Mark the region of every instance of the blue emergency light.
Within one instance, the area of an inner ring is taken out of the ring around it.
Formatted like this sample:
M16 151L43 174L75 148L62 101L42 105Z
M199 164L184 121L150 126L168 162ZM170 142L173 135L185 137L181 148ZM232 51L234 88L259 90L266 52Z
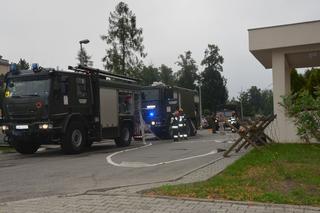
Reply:
M39 65L37 63L33 63L31 66L31 70L34 72L38 72L39 70Z
M154 112L149 112L149 117L154 117Z

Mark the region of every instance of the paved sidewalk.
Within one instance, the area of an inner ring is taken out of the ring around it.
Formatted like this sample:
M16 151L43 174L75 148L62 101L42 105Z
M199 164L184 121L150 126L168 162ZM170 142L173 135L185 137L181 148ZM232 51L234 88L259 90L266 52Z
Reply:
M165 184L175 184L186 183L205 180L220 172L227 166L243 155L245 153L240 153L229 158L222 158L222 152L219 159L214 162L209 163L174 180L170 180L166 182L146 184L126 187L122 187L114 189L97 189L88 191L82 194L77 194L62 196L55 196L31 199L4 203L0 204L0 213L5 212L22 213L40 213L87 212L95 213L106 212L110 213L113 212L148 212L152 213L161 212L188 212L192 213L197 212L204 213L208 212L251 213L257 212L258 213L270 212L274 213L287 212L307 213L320 212L320 208L304 206L279 205L252 203L224 201L211 201L196 199L178 199L166 197L146 197L141 195L140 191Z

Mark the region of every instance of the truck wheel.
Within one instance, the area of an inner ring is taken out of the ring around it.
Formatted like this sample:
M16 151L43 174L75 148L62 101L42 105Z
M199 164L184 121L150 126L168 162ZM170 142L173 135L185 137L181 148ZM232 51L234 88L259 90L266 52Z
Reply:
M40 145L40 143L36 140L29 140L13 139L12 143L17 152L21 153L22 154L33 154L39 149Z
M116 138L115 141L116 145L119 147L125 147L130 145L132 137L132 129L128 124L124 124L120 131L120 137Z
M67 130L64 137L63 137L61 146L62 150L65 154L76 154L80 153L83 149L86 143L86 137L85 130L83 126L80 122L74 121L72 121L68 126Z

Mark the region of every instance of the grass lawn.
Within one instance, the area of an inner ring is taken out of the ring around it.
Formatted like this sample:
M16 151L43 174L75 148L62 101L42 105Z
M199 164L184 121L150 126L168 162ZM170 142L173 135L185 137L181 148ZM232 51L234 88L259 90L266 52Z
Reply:
M15 149L11 147L4 146L0 146L0 153L15 152Z
M149 195L163 195L170 196L215 199L222 199L244 201L251 201L292 204L320 206L320 145L298 144L275 144L260 150L253 150L228 167L221 173L206 181L202 182L172 186L173 185L167 185L145 192Z

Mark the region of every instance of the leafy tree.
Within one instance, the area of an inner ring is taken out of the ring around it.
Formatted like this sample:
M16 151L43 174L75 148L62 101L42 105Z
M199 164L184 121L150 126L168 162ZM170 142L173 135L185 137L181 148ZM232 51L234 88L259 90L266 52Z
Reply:
M238 98L239 102L242 102L243 112L244 116L248 116L250 117L254 116L258 114L267 115L265 116L272 114L273 112L273 94L272 90L267 90L269 89L262 90L256 87L257 86L253 86L246 91L240 93L240 97Z
M199 79L197 72L198 69L195 61L191 56L191 51L187 51L186 50L185 55L179 55L178 59L180 59L181 60L176 62L176 63L180 68L176 74L177 81L177 85L181 87L192 89L195 89L195 83L197 79Z
M308 92L314 97L316 97L316 90L320 85L320 69L316 69L312 68L312 69L307 71L305 74L305 83L306 81L305 87Z
M157 68L152 65L148 65L150 66L144 66L142 70L141 71L140 75L141 75L140 79L142 80L142 84L148 86L146 85L150 85L154 82L156 82L160 81L160 76L158 68Z
M296 92L301 90L304 86L305 85L305 81L304 76L298 73L296 69L293 69L291 72L291 90L293 93L297 93Z
M24 59L20 58L19 62L17 64L17 70L28 70L30 68L30 64Z
M173 71L171 68L163 64L162 64L159 69L160 71L160 78L161 82L167 85L173 85L175 80L174 78Z
M204 108L212 111L216 111L219 106L224 106L228 98L228 91L226 87L227 80L220 74L223 70L222 65L224 61L223 57L219 54L219 50L218 46L209 44L207 48L204 53L204 58L201 62L201 65L204 66L204 70L201 74L202 92L202 103Z
M80 49L82 50L79 50L77 57L77 58L79 61L79 65L81 65L81 60L83 64L82 65L90 67L93 66L93 61L89 60L91 59L91 56L89 56L84 48Z
M293 94L283 97L283 101L281 104L286 110L288 116L293 118L295 124L298 130L298 134L301 138L307 142L310 142L310 138L314 138L318 141L320 141L320 128L319 130L320 124L320 90L318 86L315 90L315 97L312 96L310 92L305 89Z
M266 116L274 113L273 108L273 94L272 90L271 90L265 89L267 90L262 90L261 95L261 108L260 110L262 114Z
M105 40L107 44L106 55L102 60L105 64L105 68L113 72L118 74L129 75L136 74L129 72L135 70L136 66L140 67L143 63L141 59L145 57L142 33L142 28L138 28L136 25L136 18L135 14L131 11L126 3L120 2L116 7L114 12L110 12L109 23L109 27L107 35L101 36L102 40Z
M248 90L250 99L250 104L252 107L253 113L256 114L261 114L261 107L262 103L261 94L261 89L257 88L259 87L253 86Z
M320 85L320 69L318 68L311 68L313 69L305 70L307 71L303 74L299 74L295 69L292 70L291 75L291 90L293 94L297 93L303 90L306 90L315 97L315 95L316 87Z
M298 130L298 134L304 141L309 142L313 138L319 141L320 139L320 79L320 68L313 68L308 70L303 74L298 74L295 69L291 74L291 80L292 94L283 97L283 101L281 104L285 109L288 116L293 118L295 124Z

